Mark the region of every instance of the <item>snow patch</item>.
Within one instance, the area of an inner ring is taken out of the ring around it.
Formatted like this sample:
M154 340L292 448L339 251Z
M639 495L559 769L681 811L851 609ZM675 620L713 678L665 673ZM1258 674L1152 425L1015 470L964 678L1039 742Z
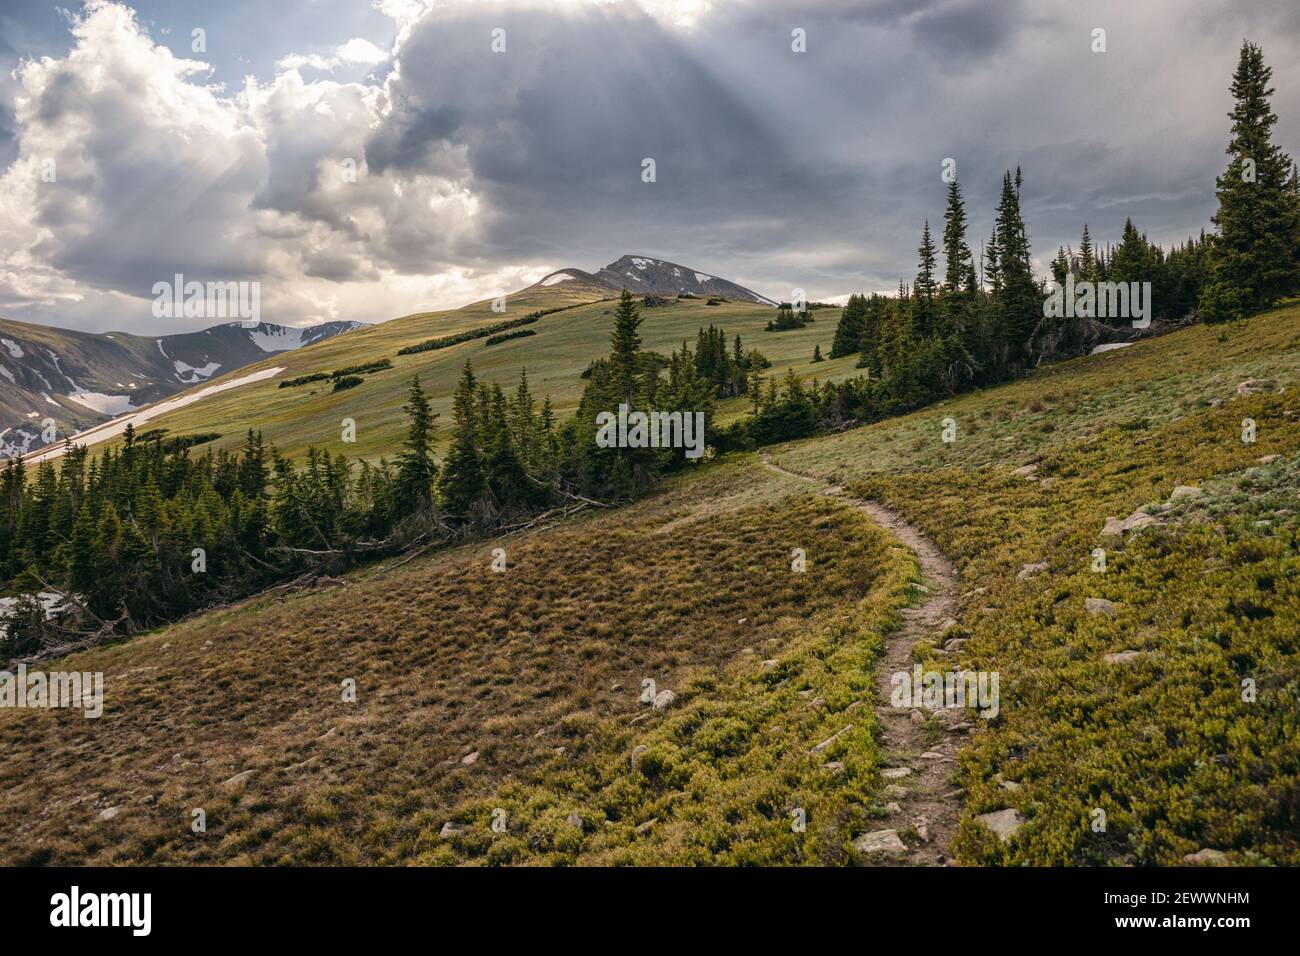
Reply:
M575 278L571 275L563 272L558 272L543 280L540 284L543 286L551 286Z
M251 341L265 352L277 352L297 349L303 345L303 330L295 328L279 327L272 327L264 325L254 330L249 330L248 334Z
M203 367L193 367L180 360L174 360L173 363L176 370L176 379L184 384L195 384L210 377L221 367L220 363L209 362Z
M700 283L704 283L709 281L714 278L714 277L696 272L694 274L696 281Z
M112 415L118 415L134 410L130 395L115 395L89 391L79 388L66 396L70 401L101 414Z
M1108 343L1099 345L1094 348L1090 354L1097 354L1127 347L1134 343L1128 342L1120 342L1118 343Z
M16 380L14 375L6 366L0 365L0 373L12 383L16 385Z
M24 352L20 346L14 341L8 338L2 338L0 342L8 351L11 357L16 358L23 358Z

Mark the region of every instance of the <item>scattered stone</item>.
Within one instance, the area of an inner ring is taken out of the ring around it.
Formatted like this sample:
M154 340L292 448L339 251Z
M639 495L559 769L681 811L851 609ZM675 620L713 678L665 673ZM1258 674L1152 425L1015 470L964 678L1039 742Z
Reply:
M460 763L465 766L471 766L477 763L480 755L478 751L472 751L461 758Z
M918 836L922 842L928 842L929 837L928 830L928 821L926 817L922 816L916 819L914 826Z
M1121 522L1120 527L1122 532L1137 531L1159 524L1159 520L1155 517L1141 510L1135 512Z
M1016 792L1022 789L1022 784L1017 782L1003 779L1001 774L997 774L994 778L998 784L1000 788L1009 792Z
M935 751L927 751L920 754L920 759L939 760L945 760L949 759L945 754Z
M963 601L973 597L985 594L989 591L987 587L978 587L966 592L961 596Z
M845 768L843 763L839 761L832 761L824 764L823 767L834 774L837 774L843 772Z
M657 818L651 818L651 819L637 826L635 832L639 835L644 835L650 832L653 827L657 822Z
M637 767L640 759L649 749L647 745L642 744L634 747L631 756L631 766L634 771Z
M1117 537L1123 535L1123 525L1121 521L1118 517L1108 516L1104 526L1100 534L1104 537Z
M232 787L241 785L254 775L255 771L250 769L237 774L222 782L222 786Z
M1016 475L1028 478L1035 475L1038 469L1038 464L1028 464L1014 470Z
M450 821L446 821L440 830L439 837L442 840L449 840L460 834L464 830L464 826Z
M898 780L909 776L912 772L911 768L903 767L896 767L892 768L885 768L880 771L881 778L889 780Z
M1084 606L1087 613L1091 615L1104 615L1112 619L1116 618L1117 614L1116 604L1106 599L1091 597L1085 599Z
M1176 501L1185 498L1190 498L1199 497L1202 493L1202 488L1194 486L1180 485L1174 488L1170 496L1170 501Z
M891 815L902 812L902 809L899 803L895 802L888 802L883 808L886 813Z
M629 720L629 724L636 724L646 720L651 716L650 712L643 712Z
M566 753L567 749L565 746L561 746L554 748L554 753L558 756L562 756Z
M896 830L889 829L864 834L855 839L852 844L855 851L862 857L884 856L894 858L907 854L907 848L899 836Z
M810 705L814 710L821 711L827 707L826 701L822 697L817 697L811 701Z
M110 821L117 817L121 811L122 807L113 806L102 810L98 815L98 819L105 822Z
M660 710L664 709L671 705L676 699L676 694L670 690L661 690L655 697L653 701L653 710Z
M581 831L584 827L583 820L576 810L574 811L567 817L566 822Z
M1226 853L1217 849L1203 848L1194 853L1185 855L1181 860L1185 865L1220 867L1232 865Z
M946 618L940 625L938 630L941 635L959 626L958 622L952 618Z
M1271 387L1271 383L1251 377L1237 384L1235 392L1237 396L1245 396L1262 392Z
M911 588L916 591L922 594L926 594L930 593L929 588L918 582L911 582Z
M740 625L744 625L748 623L748 617L742 617L736 622Z
M1280 455L1276 454L1270 454L1261 457L1256 461L1261 465L1267 465L1279 459Z
M852 730L853 726L850 724L815 746L809 752L814 754L822 752L835 742L838 738Z
M969 732L975 725L969 721L962 721L951 725L947 728L949 732L958 733L962 733Z
M624 684L617 682L611 685L611 691L622 691Z
M975 820L990 829L1004 843L1008 842L1022 826L1024 821L1018 811L1010 808L976 816Z
M910 711L910 717L911 721L918 724L924 724L927 720L926 716L920 709L914 709Z
M1029 579L1038 573L1046 571L1049 567L1049 562L1043 562L1024 564L1017 575L1017 580L1022 581Z
M769 659L762 661L762 666L769 668L774 668L779 665L779 661L776 659Z
M884 787L881 795L888 799L895 800L900 800L906 798L909 792L907 788L898 784L891 784Z
M944 645L943 649L950 653L954 653L960 651L969 640L965 638L955 638L950 640Z

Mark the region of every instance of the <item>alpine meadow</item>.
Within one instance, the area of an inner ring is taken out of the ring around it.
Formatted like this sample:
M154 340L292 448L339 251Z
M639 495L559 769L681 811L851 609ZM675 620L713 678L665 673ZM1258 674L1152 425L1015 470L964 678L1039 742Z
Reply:
M771 899L868 899L902 927L924 920L954 892L976 912L1031 911L970 924L992 939L1036 925L1107 937L1153 927L1230 935L1285 922L1300 842L1300 19L1285 0L1030 3L1025 0L700 0L321 0L280 4L186 0L18 0L0 12L0 787L0 861L12 923L37 933L89 927L124 937L228 938L223 911L259 920L273 937L338 942L329 910L396 925L428 904L497 898L516 924L635 892L629 873L697 918L744 866ZM465 882L464 867L561 867L563 879Z

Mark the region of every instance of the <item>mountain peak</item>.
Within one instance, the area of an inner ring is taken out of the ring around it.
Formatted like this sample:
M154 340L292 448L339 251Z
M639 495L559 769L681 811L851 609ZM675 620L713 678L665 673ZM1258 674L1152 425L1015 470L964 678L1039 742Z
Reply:
M535 286L548 286L570 281L593 284L615 292L625 288L638 295L649 293L665 295L690 294L701 296L722 296L730 299L774 306L774 301L726 279L666 260L649 256L628 254L619 258L592 274L573 267L555 271L542 278Z

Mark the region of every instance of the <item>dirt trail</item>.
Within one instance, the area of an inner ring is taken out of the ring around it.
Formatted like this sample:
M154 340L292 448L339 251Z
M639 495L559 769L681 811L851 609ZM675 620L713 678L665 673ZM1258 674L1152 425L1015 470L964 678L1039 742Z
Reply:
M945 621L956 618L958 584L954 566L932 541L897 513L877 503L853 497L840 486L781 468L766 452L761 456L765 467L778 474L818 486L818 492L860 510L917 554L925 583L922 604L903 609L904 626L886 637L884 652L877 667L877 711L883 727L882 751L888 768L911 771L895 780L887 769L882 801L898 807L880 827L894 831L907 847L906 852L882 850L875 862L911 865L944 865L950 862L947 849L961 809L960 795L950 780L956 754L972 728L960 710L930 712L890 706L892 687L890 679L895 672L911 672L914 665L911 648L918 640L936 637Z

